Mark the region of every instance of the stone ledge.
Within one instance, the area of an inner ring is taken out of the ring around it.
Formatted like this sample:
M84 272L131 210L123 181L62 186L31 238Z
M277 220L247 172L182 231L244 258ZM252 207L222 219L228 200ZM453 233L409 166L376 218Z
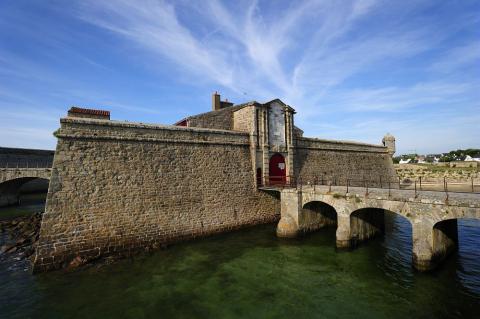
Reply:
M243 146L248 146L251 144L248 142L218 141L212 140L214 141L189 140L165 139L155 138L133 137L107 136L99 136L67 134L58 133L55 135L57 138L72 139L97 140L105 140L128 141L140 141L144 142L165 143L188 144L202 144L220 145Z
M301 149L333 150L337 151L348 152L358 152L379 153L383 153L388 154L388 151L386 147L379 145L370 144L347 141L328 140L313 138L301 137L303 138L297 138L297 143L296 148Z
M144 123L138 122L129 122L106 120L95 119L79 118L62 118L59 123L65 123L80 124L111 127L143 129L154 130L182 131L193 132L202 132L223 135L248 136L249 134L245 132L215 129L192 127L175 126L171 125L151 124Z

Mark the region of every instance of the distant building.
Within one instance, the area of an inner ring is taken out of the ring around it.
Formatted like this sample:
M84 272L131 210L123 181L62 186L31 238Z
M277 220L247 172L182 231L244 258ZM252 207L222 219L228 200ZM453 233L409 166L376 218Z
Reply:
M411 162L411 159L409 158L407 159L400 159L399 164L407 164Z
M480 158L473 157L473 158L469 155L467 155L464 161L467 162L480 162Z
M417 163L424 164L426 163L426 157L422 155L418 156L416 158Z

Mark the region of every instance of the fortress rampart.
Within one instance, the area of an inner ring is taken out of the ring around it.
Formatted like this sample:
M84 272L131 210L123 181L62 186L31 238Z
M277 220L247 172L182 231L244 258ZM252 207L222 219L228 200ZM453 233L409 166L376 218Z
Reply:
M249 137L247 133L171 126L159 126L87 119L66 118L61 120L61 127L56 133L58 141L45 212L43 217L39 244L34 263L34 271L43 271L61 267L77 256L88 259L111 254L127 254L135 250L159 246L164 243L216 233L250 225L276 221L279 217L279 199L267 193L257 191L250 158Z

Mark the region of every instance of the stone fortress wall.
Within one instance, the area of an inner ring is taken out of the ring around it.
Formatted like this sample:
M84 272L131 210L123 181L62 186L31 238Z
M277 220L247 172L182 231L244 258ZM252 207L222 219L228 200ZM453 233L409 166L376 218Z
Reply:
M370 186L378 186L381 178L382 182L392 181L396 181L396 175L391 156L386 148L382 146L345 141L336 141L302 137L296 139L295 158L295 176L305 181L311 181L313 177L319 181L323 179L325 183L330 182L345 184L348 178L350 185L361 185L363 180L368 180Z
M279 217L279 200L274 195L256 190L250 157L249 134L238 132L168 126L159 126L75 118L61 119L61 127L56 133L58 141L51 181L41 228L40 238L34 261L34 271L43 271L61 267L79 255L82 259L90 259L111 254L127 254L135 250L159 246L164 243L202 236L256 224L276 221Z

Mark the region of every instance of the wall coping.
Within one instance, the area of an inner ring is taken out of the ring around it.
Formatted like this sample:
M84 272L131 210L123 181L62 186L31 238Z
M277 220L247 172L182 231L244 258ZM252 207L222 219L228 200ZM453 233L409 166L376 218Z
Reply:
M216 129L205 128L191 127L157 124L146 123L138 122L134 122L111 120L96 119L84 118L61 118L59 123L76 124L80 124L100 126L114 127L127 128L157 130L162 130L196 132L201 132L218 134L223 135L237 135L248 136L250 133L244 132Z
M330 140L317 138L307 137L296 137L297 143L297 148L317 149L334 150L354 151L365 152L388 153L387 147L381 145L371 144L359 142L340 140ZM315 145L308 145L309 142ZM302 145L303 142L307 145ZM346 147L344 148L337 148L339 147Z
M372 144L360 142L344 140L333 140L323 139L312 137L301 137L296 139L301 140L307 140L320 142L325 143L329 143L347 145L363 146L374 147L381 149L387 149L384 146L376 144Z

